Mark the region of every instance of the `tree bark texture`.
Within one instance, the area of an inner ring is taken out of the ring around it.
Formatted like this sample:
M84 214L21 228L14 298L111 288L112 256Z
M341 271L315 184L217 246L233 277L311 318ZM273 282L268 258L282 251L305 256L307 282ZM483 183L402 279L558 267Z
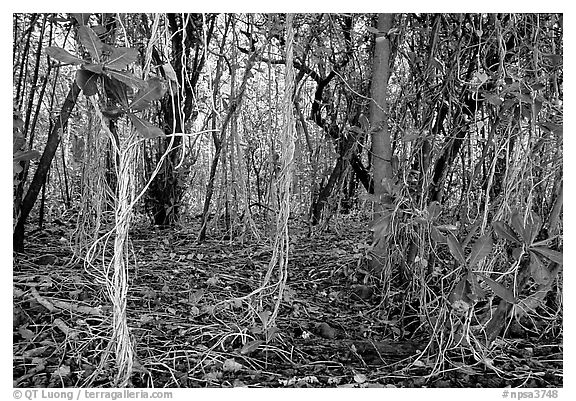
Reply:
M62 106L61 111L49 133L46 145L30 185L22 202L18 219L13 234L13 246L15 251L20 252L24 251L24 245L25 223L36 201L42 187L46 180L47 175L61 139L62 131L66 125L69 117L77 101L78 96L81 90L74 81Z
M387 96L387 88L390 71L389 63L390 57L390 43L388 35L393 23L393 14L379 14L378 18L376 40L374 52L371 91L372 100L370 104L370 124L372 135L372 163L374 183L374 195L379 196L379 201L375 206L375 211L373 227L377 225L384 229L374 231L374 253L372 261L372 268L380 270L385 266L384 258L387 252L387 245L384 237L389 231L390 216L386 214L392 199L385 191L386 181L392 178L392 152L390 134L388 129Z

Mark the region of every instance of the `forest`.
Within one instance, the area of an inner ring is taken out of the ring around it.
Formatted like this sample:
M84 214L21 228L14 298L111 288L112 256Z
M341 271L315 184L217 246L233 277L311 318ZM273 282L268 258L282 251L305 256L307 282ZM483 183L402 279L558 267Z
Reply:
M563 385L563 14L398 13L392 14L68 13L13 13L13 387L174 388L209 387L551 388L550 395Z

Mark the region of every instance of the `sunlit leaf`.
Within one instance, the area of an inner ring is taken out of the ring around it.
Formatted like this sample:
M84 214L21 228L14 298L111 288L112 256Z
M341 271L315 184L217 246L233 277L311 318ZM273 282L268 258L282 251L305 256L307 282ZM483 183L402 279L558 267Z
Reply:
M145 88L147 86L145 81L133 75L132 73L128 72L112 70L107 70L107 74L112 77L118 80L131 87L141 88Z
M240 354L244 355L248 355L258 349L258 347L264 343L264 341L260 340L255 340L245 344L240 351Z
M223 364L222 370L225 372L235 372L241 370L243 367L243 365L237 362L232 358L228 359L226 359Z
M138 56L138 51L133 48L127 48L122 47L118 48L114 48L114 49L105 64L108 68L123 69L137 60Z
M83 25L78 28L78 35L80 42L86 49L92 58L93 63L100 63L101 61L102 48L103 44L98 37L94 31L90 28L84 25Z
M92 72L99 75L103 73L103 66L100 64L93 64L89 63L91 64L85 64L81 67L84 69Z
M56 60L66 64L77 65L84 63L85 61L73 55L66 50L62 48L54 46L50 46L45 49L47 55L55 59Z
M166 78L170 80L171 81L176 81L177 83L177 78L176 73L170 63L166 63L162 65Z
M128 115L138 133L145 138L153 138L163 136L165 135L164 131L148 122L131 113L128 114Z

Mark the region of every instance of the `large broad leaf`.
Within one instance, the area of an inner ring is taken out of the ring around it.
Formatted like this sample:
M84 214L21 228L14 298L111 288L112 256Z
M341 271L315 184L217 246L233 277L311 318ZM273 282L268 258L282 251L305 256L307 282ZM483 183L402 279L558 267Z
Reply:
M542 247L531 247L530 250L533 251L537 252L552 261L560 265L563 265L563 254L560 252L552 250L548 248Z
M494 221L492 224L493 227L498 236L502 238L517 244L521 242L518 237L514 232L508 224L502 221Z
M528 221L524 222L524 216L517 211L512 214L511 221L512 227L520 236L525 244L530 244L529 239L529 231L525 227L529 225Z
M549 284L551 280L551 276L550 272L540 259L540 258L535 252L530 252L530 271L531 275L536 283L545 285Z
M152 78L146 81L147 86L139 91L135 96L130 106L132 110L140 111L145 109L149 107L152 102L159 99L164 96L165 90L161 80L157 78Z
M470 254L469 265L471 268L477 265L484 258L489 255L492 249L492 239L489 234L480 237L474 244Z
M512 291L501 284L485 276L481 276L482 278L495 294L504 300L512 304L516 303L516 299Z
M34 150L30 150L26 151L20 151L16 152L13 156L13 163L17 163L19 162L32 160L40 157L40 153L38 151Z
M72 13L72 17L77 21L79 25L86 25L88 22L91 15L91 13Z
M103 66L100 64L95 64L89 63L91 64L85 64L81 67L84 69L92 72L99 75L103 74Z
M129 72L111 70L107 70L108 75L118 80L131 87L140 88L144 88L147 86L146 81L138 78Z
M92 29L84 25L83 25L78 28L78 35L80 42L86 49L92 58L93 63L100 63L101 61L102 50L103 44L95 33Z
M85 61L73 55L64 49L59 47L53 46L48 46L45 50L48 55L56 60L66 64L79 65Z
M454 258L462 265L466 265L466 259L462 247L454 235L450 232L448 232L447 235L447 241L449 249Z
M153 138L166 135L160 128L153 125L149 122L140 118L130 112L128 115L134 126L140 135L146 138Z
M125 68L129 65L137 60L138 55L138 51L133 48L125 48L115 48L114 49L105 64L109 68L120 69L120 70Z
M531 210L527 217L525 227L525 233L528 241L527 244L531 245L535 240L537 236L540 231L542 224L540 217L534 212Z
M81 69L76 71L76 82L80 88L83 92L85 96L90 96L94 95L99 92L96 84L98 75L92 72L85 70Z

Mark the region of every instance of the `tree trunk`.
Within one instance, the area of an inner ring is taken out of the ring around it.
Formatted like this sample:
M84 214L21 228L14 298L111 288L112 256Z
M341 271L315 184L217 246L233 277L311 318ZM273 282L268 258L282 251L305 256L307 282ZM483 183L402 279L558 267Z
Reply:
M24 251L24 245L25 223L37 199L39 193L43 185L60 142L61 136L61 132L66 125L69 117L76 103L79 94L81 90L74 81L63 104L60 114L56 119L52 128L49 133L47 143L27 192L22 202L17 222L13 234L13 246L15 251L20 252Z
M375 206L375 213L372 227L381 227L373 232L374 247L373 251L372 268L380 271L387 265L384 259L387 252L386 238L389 231L390 217L388 213L392 200L385 190L386 181L392 178L392 167L391 163L392 153L391 142L387 120L388 116L387 109L387 85L390 72L389 62L390 56L390 45L388 34L392 26L393 14L379 14L377 28L379 32L376 36L373 64L371 91L372 100L370 104L370 123L372 134L372 152L373 158L372 169L374 180L374 194L381 200Z

